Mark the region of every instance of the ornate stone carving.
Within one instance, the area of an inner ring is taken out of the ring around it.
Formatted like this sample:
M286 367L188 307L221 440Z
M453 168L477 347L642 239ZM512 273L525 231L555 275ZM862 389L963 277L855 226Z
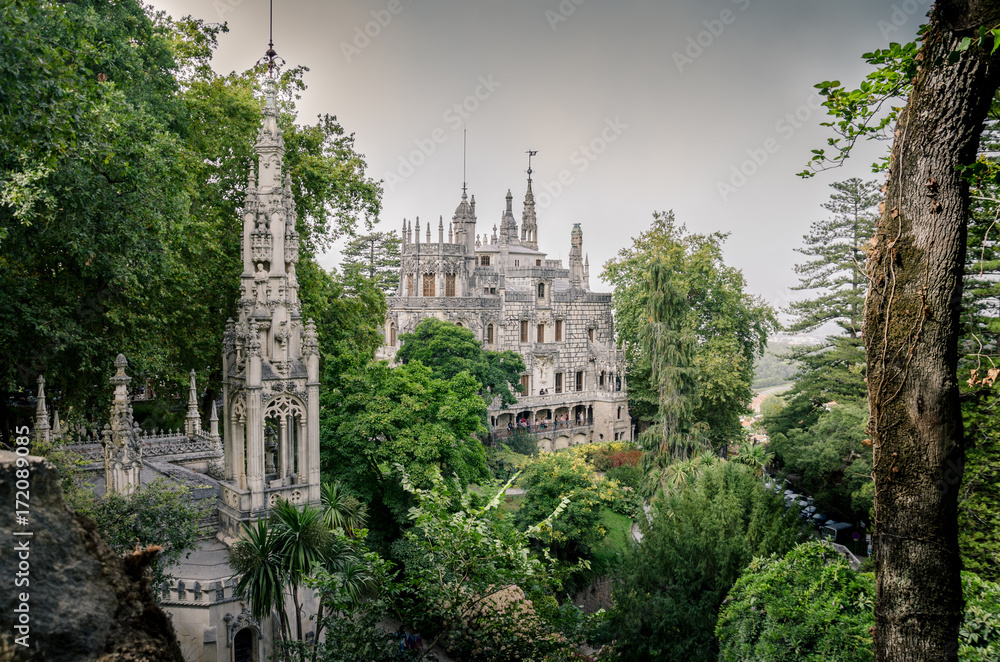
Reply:
M223 617L227 627L227 647L232 648L236 634L240 630L246 628L252 629L256 634L259 639L262 635L260 624L252 615L248 609L244 607L238 616L228 613Z

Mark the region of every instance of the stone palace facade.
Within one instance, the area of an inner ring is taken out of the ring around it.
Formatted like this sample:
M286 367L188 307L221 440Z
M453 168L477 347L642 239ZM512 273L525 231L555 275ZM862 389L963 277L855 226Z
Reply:
M447 228L440 217L435 233L428 222L422 230L420 221L403 221L400 282L396 295L390 297L380 358L393 359L403 333L411 332L422 319L432 316L470 329L488 350L514 350L522 356L527 369L521 378L522 394L514 408L502 409L496 404L490 408L491 436L502 439L514 429L528 425L537 436L541 450L553 450L583 443L632 439L633 433L628 414L624 358L615 345L611 294L590 291L589 260L583 253L583 233L578 223L571 230L568 268L539 249L536 213L529 165L520 229L514 215L510 190L498 229L494 224L491 235L477 233L476 202L463 185L461 200Z

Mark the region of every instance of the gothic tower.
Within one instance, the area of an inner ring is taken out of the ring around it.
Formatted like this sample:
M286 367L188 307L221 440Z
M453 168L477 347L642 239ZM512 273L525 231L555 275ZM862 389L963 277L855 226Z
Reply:
M238 319L227 321L223 350L224 394L223 426L225 469L220 517L228 536L239 536L239 523L261 518L281 498L296 504L319 503L319 361L316 331L312 321L302 322L295 269L298 259L299 237L295 229L296 213L289 174L283 165L284 141L277 123L276 92L273 65L265 85L263 120L255 148L258 158L257 177L251 169L243 207L242 264Z

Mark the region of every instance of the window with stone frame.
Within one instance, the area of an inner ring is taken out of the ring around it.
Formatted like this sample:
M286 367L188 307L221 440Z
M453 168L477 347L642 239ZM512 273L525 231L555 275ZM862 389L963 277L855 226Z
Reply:
M529 342L528 337L528 321L523 319L520 323L520 342L525 343Z
M390 346L396 346L397 336L396 331L396 327L394 323L390 323Z
M453 274L446 274L445 279L445 297L452 297L456 296L456 276Z
M490 266L491 262L491 258L487 255L484 255L479 258L480 266Z
M563 392L563 373L555 373L555 393L559 394Z
M407 278L407 296L412 297L414 293L413 275L408 273Z
M563 320L555 320L554 340L557 342L563 341Z
M595 330L592 326L588 330L588 335L589 341L593 342L595 337Z
M487 344L494 344L494 325L491 323L487 325Z
M576 391L584 391L584 371L576 371L575 388Z
M545 324L537 324L537 343L545 343Z
M542 260L540 259L536 259L536 266L542 266Z
M422 280L422 296L427 297L432 297L436 296L435 291L435 275L432 273L424 273Z
M520 382L522 390L522 394L526 395L530 395L530 376L526 374L520 376Z
M545 299L545 283L538 283L537 290L537 299Z

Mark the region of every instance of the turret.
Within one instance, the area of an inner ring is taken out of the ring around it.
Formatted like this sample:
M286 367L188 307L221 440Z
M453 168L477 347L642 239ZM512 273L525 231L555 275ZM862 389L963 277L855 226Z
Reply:
M517 225L512 212L512 195L510 190L508 190L505 198L506 202L506 209L502 217L500 226L499 243L503 245L518 241L518 232Z

